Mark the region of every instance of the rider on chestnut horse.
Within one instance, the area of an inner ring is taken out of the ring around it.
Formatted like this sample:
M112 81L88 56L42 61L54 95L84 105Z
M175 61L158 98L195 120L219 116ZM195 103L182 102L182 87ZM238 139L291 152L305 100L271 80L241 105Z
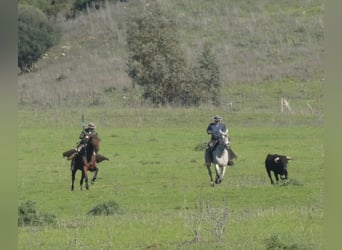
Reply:
M79 137L80 140L78 144L74 149L70 150L67 151L63 153L63 157L67 157L68 161L72 159L80 152L82 148L86 146L89 140L90 136L98 136L98 134L95 130L96 126L94 123L90 122L88 125L88 127L82 130Z

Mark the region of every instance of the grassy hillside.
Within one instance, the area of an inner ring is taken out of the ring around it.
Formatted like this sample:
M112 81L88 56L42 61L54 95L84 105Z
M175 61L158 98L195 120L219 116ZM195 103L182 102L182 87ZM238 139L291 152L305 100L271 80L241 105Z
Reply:
M230 1L220 0L212 2L203 0L193 1L160 1L164 9L172 13L179 26L179 34L184 52L190 64L205 41L212 42L220 68L221 79L224 86L224 103L235 102L236 92L244 88L242 84L254 85L254 90L266 89L270 92L257 96L260 100L270 95L277 97L281 94L298 97L298 90L312 89L322 85L323 73L323 1L319 0L295 1ZM19 107L30 105L37 107L65 106L90 104L123 106L128 103L132 106L140 106L145 103L140 99L140 90L131 88L130 80L125 72L127 60L126 41L126 20L138 12L148 10L148 1L130 1L126 3L108 4L107 8L80 14L73 20L58 19L63 34L60 44L47 52L35 66L36 72L20 75L18 81ZM319 87L318 91L308 98L315 100L323 93ZM288 83L295 84L295 90L288 93Z

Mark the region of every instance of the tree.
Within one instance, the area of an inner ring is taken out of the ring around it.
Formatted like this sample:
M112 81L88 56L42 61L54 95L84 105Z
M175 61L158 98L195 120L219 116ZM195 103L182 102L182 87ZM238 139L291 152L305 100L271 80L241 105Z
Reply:
M18 10L18 67L22 70L31 68L32 64L49 48L55 44L58 40L59 34L57 28L53 23L49 21L45 14L40 10L34 7L27 5L19 5Z
M179 103L183 103L186 99L183 90L185 85L189 84L188 77L187 68L183 52L180 47L180 43L178 37L176 24L160 7L157 3L151 3L146 10L136 15L132 15L128 23L127 38L127 44L129 53L127 73L132 80L133 88L136 84L142 86L144 89L143 97L151 101L155 104L160 105Z
M222 86L220 79L219 66L216 62L216 59L212 51L212 45L209 43L205 43L203 47L202 53L198 56L198 64L194 70L195 74L195 78L198 83L198 88L201 89L201 94L200 94L202 102L208 102L214 105L220 105L220 94Z

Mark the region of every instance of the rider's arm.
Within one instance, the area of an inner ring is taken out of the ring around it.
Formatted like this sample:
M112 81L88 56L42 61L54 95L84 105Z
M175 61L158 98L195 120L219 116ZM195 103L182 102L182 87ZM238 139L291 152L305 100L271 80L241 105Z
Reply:
M228 134L228 129L225 124L221 124L221 128L219 128L223 131L221 132L227 132Z
M82 132L80 134L79 139L83 139L85 135L85 131L83 129Z
M207 134L210 134L211 135L213 131L212 130L211 123L207 128Z

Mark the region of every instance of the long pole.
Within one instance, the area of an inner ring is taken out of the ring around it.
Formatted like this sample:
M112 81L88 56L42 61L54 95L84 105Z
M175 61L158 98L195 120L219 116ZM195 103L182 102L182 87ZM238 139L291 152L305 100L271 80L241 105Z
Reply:
M82 128L84 131L85 127L84 114L82 114Z

